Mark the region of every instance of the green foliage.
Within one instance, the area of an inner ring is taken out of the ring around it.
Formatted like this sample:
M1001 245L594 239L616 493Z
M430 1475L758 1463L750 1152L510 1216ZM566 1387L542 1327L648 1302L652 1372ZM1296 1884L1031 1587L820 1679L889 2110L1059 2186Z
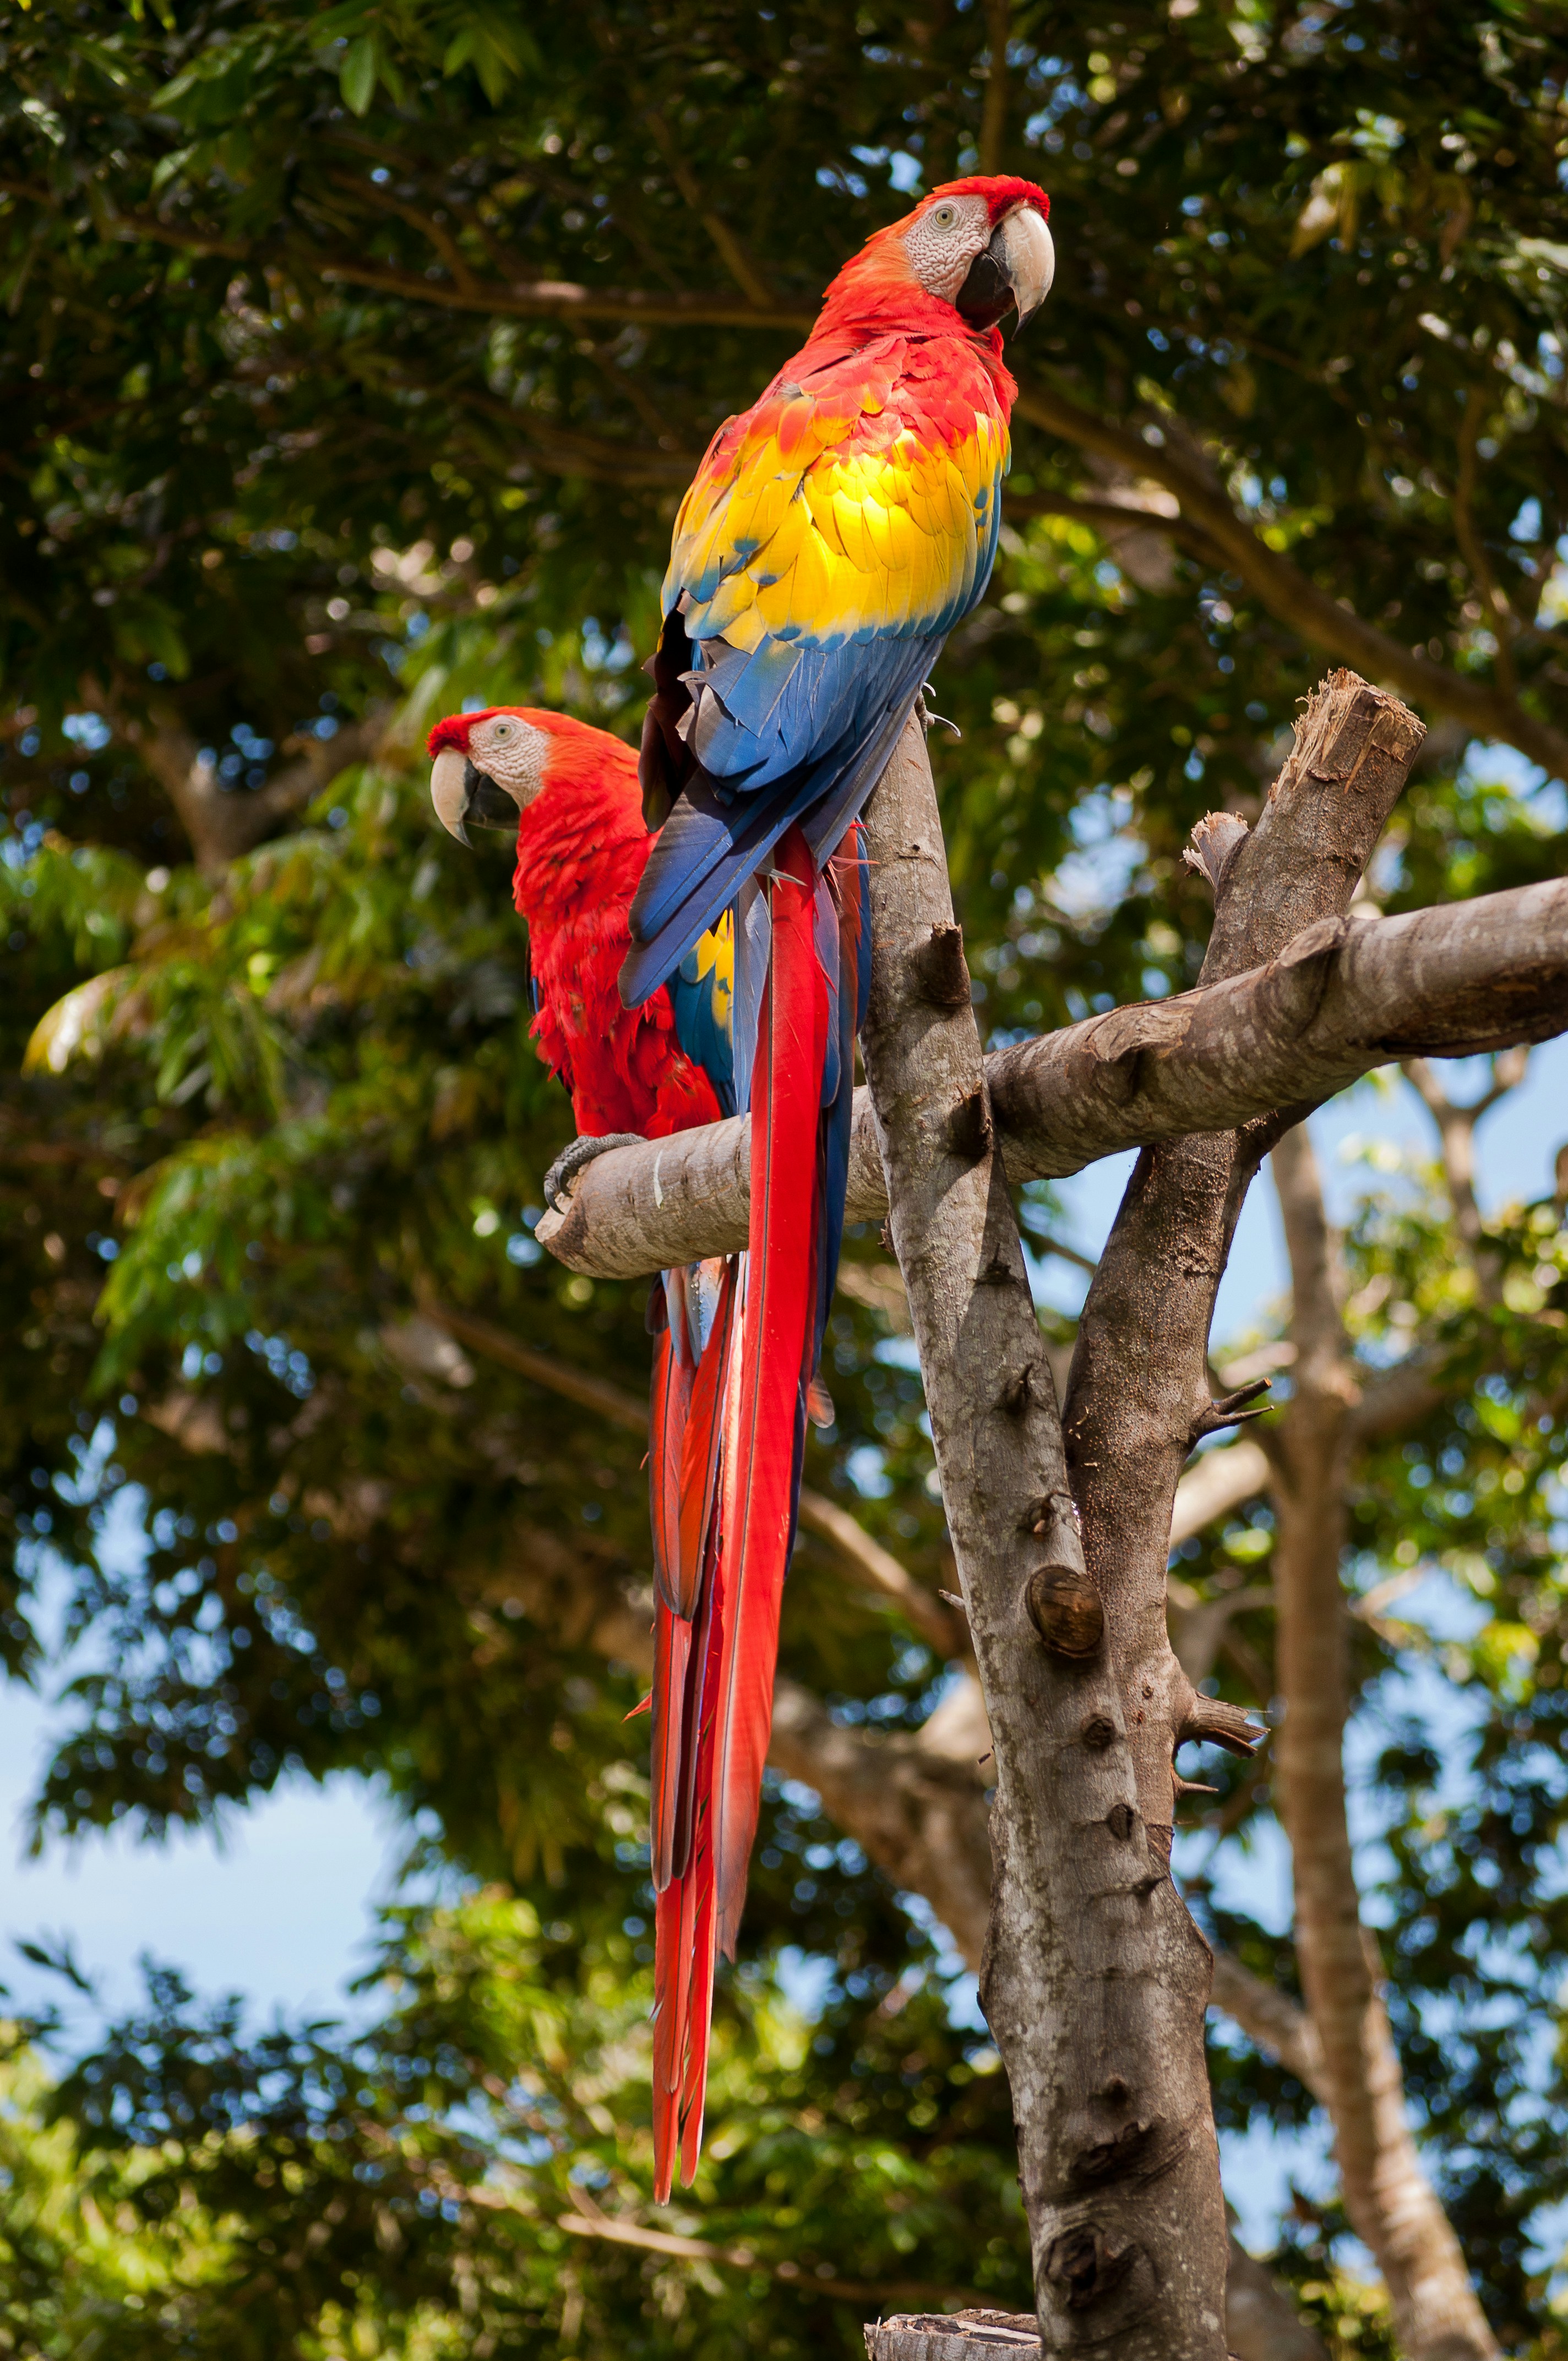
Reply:
M524 2355L732 2350L763 2302L786 2349L858 2352L863 2302L842 2285L934 2302L959 2290L1006 2307L1027 2301L1026 2238L1008 2146L1010 2111L995 2053L953 2035L939 1983L911 1967L869 2016L840 1986L808 2024L762 1971L736 1978L717 2027L707 2144L696 2191L663 2216L662 2235L696 2236L737 2266L583 2236L602 2212L646 2202L651 2183L649 1980L640 1919L587 1938L491 1888L452 1906L389 1912L372 1989L383 2009L356 2037L322 2024L245 2037L237 2002L200 2008L172 1970L149 1969L147 2006L51 2087L28 2062L13 2069L0 2215L24 2351L148 2356ZM64 2324L91 2319L104 2344L69 2345Z
M352 1769L384 1784L441 1903L399 1911L355 2027L254 2030L159 1971L143 2014L56 2077L17 2061L0 2120L0 2319L17 2350L50 2355L685 2353L857 2351L861 2301L766 2275L1025 2296L1006 2094L986 2044L948 2021L947 1958L806 1790L771 1781L740 1963L720 1993L713 2131L696 2198L664 2225L758 2259L749 2270L575 2235L559 2217L593 2201L647 2221L645 1733L619 1642L649 1565L639 1437L453 1339L448 1305L629 1396L646 1384L641 1290L576 1279L543 1258L530 1228L570 1114L530 1049L526 953L499 853L463 854L430 821L418 743L463 698L552 702L634 735L673 507L707 436L789 354L828 275L912 186L974 167L987 73L978 11L599 5L534 12L434 0L133 6L13 10L0 29L0 368L11 456L0 493L0 896L9 956L0 1060L0 1650L14 1676L71 1680L68 1728L36 1798L39 1838L219 1819L286 1777ZM1312 585L1441 666L1563 726L1564 212L1554 12L1528 2L1101 12L1014 8L1004 161L1050 188L1062 275L1014 360L1025 384L1187 455ZM1464 1250L1436 1180L1374 1162L1349 1253L1352 1320L1365 1382L1424 1357L1434 1404L1361 1463L1355 1508L1357 1742L1396 2026L1435 2165L1500 2330L1519 2351L1558 2350L1530 2216L1562 2198L1562 1503L1568 1256L1559 1203L1516 1208ZM1150 489L1021 415L997 580L937 675L963 744L938 756L954 876L984 1019L998 1040L1191 980L1207 918L1179 848L1204 807L1251 808L1319 657L1212 544L1123 531L1104 505ZM834 1310L835 1426L808 1469L932 1587L947 1566L911 1356L870 1288ZM1559 807L1437 729L1370 881L1389 908L1492 890L1559 869ZM806 1540L785 1599L784 1665L850 1728L917 1728L947 1670ZM1292 1985L1290 1950L1235 1901L1271 1826L1266 1781L1237 1766L1178 1855L1197 1904L1254 1969ZM231 813L381 707L380 746L224 868L197 873L171 796L204 751ZM1339 2216L1302 2208L1283 2262L1342 2352L1383 2350L1377 2306L1334 2266ZM1228 2037L1213 2053L1221 2122L1306 2123L1305 2093ZM1259 1583L1272 1536L1259 1510L1190 1545L1180 1570L1201 1600ZM1272 1613L1250 1603L1218 1668L1228 1695L1267 1700ZM1388 1586L1436 1566L1452 1610L1435 1639ZM146 1553L114 1545L134 1501ZM1025 1215L1048 1251L1048 1191Z

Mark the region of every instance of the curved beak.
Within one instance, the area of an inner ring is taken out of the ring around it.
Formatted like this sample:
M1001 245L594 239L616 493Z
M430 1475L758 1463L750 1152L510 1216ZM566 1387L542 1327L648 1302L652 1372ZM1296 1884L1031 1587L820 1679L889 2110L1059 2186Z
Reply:
M432 771L431 788L433 805L443 826L466 847L471 844L466 823L502 829L515 829L519 815L519 804L455 748L446 747L437 755Z
M985 248L972 265L956 302L960 314L976 326L993 326L1011 310L1015 310L1020 331L1044 302L1054 279L1054 244L1046 222L1032 206L1022 206L998 225Z
M1053 283L1055 261L1054 244L1047 223L1032 206L1025 206L1003 221L995 236L1003 241L1003 265L1016 307L1018 330L1022 330L1043 302Z

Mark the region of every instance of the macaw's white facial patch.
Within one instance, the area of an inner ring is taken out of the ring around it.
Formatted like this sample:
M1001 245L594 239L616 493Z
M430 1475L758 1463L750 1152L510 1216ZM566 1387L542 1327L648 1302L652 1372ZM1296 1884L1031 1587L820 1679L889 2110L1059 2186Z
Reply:
M905 234L904 244L911 268L927 291L944 301L954 302L977 256L984 249L991 236L989 203L982 195L947 198L917 215Z
M547 734L513 714L500 713L477 719L469 734L468 759L476 769L515 799L521 809L526 808L545 785L545 767L550 741Z

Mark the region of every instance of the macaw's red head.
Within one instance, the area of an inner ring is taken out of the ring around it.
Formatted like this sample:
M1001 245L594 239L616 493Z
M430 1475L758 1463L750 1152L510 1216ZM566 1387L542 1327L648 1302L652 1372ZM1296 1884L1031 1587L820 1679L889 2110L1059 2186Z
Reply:
M430 789L436 814L449 832L467 845L466 823L514 831L520 817L557 774L609 762L624 768L632 759L628 749L604 732L563 715L539 708L499 708L448 716L434 726L426 743L433 764Z
M833 281L825 299L826 317L850 315L868 297L883 303L900 290L916 291L953 307L970 328L990 330L1014 308L1021 329L1044 301L1054 276L1054 246L1047 222L1050 200L1038 186L1013 176L973 176L938 186L908 217L874 234Z

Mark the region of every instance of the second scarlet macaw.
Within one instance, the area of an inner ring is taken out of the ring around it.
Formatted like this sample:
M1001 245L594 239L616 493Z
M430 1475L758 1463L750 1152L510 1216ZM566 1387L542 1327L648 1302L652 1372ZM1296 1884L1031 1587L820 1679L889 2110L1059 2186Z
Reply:
M1047 294L1054 266L1044 192L1019 179L974 178L940 186L904 221L876 234L830 285L814 334L749 412L718 433L676 520L639 774L649 839L613 865L617 888L639 868L622 916L621 1019L586 1027L585 1056L616 1064L627 1017L645 1016L685 1046L681 1000L729 963L729 1037L721 1082L701 1059L717 1106L752 1114L750 1248L737 1265L667 1274L654 1381L652 1470L656 1586L652 1862L656 1895L655 2195L667 2197L676 2158L689 2182L700 2143L715 1950L733 1956L769 1738L780 1598L795 1528L807 1410L838 1263L847 1172L853 1052L870 973L858 816L914 709L945 637L983 595L995 553L1014 383L1003 363L998 323L1013 308L1025 320ZM494 714L440 725L433 793L449 828L521 802ZM585 1134L656 1127L609 1093ZM608 911L609 867L582 873L584 904ZM571 1165L607 1142L580 1139Z

